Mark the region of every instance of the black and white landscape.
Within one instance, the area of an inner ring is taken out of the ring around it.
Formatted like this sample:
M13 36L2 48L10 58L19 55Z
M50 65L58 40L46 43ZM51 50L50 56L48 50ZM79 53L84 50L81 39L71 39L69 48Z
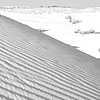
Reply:
M28 7L22 7L4 6L0 8L0 65L0 100L100 100L100 60L97 58L100 58L100 48L99 44L100 40L100 31L99 26L100 22L100 8L98 7L82 9L69 8L65 7L40 7L36 8Z

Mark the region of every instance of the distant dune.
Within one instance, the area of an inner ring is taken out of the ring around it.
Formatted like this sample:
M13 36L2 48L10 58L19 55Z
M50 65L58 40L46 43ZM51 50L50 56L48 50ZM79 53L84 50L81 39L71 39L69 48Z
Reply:
M100 100L100 62L95 58L79 51L77 50L73 47L69 45L63 43L46 35L42 33L37 30L31 28L26 25L24 25L4 16L1 16L0 19L0 100Z
M0 9L1 10L14 12L29 13L38 13L36 14L41 13L77 13L81 12L79 13L85 12L83 13L88 12L100 12L100 7L99 6L95 7L90 7L82 9L80 8L74 8L68 7L64 6L66 7L60 6L47 6L33 7L29 7L25 6L27 7L23 6L25 7L21 6L17 7L19 6L1 6Z

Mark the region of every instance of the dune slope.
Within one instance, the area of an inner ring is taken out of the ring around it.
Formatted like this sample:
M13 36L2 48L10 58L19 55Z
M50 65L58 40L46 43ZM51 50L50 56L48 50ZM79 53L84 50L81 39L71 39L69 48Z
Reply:
M0 16L0 100L100 100L100 63L97 59L90 56L75 49L75 48L65 44L50 37L38 31L27 26L17 22L13 20L3 16Z

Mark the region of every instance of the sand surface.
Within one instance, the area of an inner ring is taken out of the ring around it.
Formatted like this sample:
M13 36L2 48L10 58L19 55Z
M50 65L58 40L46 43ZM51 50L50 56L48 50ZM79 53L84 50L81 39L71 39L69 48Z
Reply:
M27 26L17 22L13 20L3 16L1 16L0 19L0 100L100 100L100 64L99 60L93 57L81 52L77 50L73 47L69 45L65 44L46 35L38 31Z

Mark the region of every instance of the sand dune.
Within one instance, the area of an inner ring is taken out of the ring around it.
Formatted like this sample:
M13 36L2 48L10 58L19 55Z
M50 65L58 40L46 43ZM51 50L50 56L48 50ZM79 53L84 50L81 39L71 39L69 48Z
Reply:
M0 14L10 18L27 25L35 29L42 30L48 30L43 32L43 33L48 35L56 39L72 46L76 46L78 47L77 49L94 57L99 58L100 58L100 54L99 50L100 48L99 44L100 40L100 27L99 29L100 23L100 7L96 7L83 9L70 8L66 7L58 7L54 6L42 7L24 7L2 6L4 7L0 7ZM93 31L94 29L94 33Z
M27 26L17 22L13 20L3 16L1 16L0 19L0 100L100 100L100 63L97 59L90 56L77 50L73 47L69 45L65 44L46 35L38 31Z

